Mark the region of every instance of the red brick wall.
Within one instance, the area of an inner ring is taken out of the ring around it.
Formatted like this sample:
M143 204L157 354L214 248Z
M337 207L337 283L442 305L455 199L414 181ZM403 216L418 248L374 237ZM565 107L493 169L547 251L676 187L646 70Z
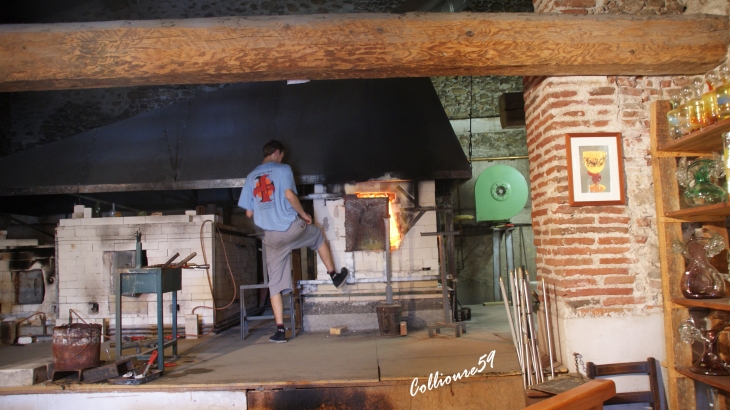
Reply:
M659 266L656 235L653 224L655 216L651 169L649 165L649 103L662 95L662 89L672 85L671 79L624 77L531 77L524 80L527 127L527 143L530 160L530 181L533 206L533 224L535 236L537 274L555 287L561 313L566 316L594 316L640 314L661 307ZM565 133L620 132L622 136L626 180L627 206L568 206L568 199Z

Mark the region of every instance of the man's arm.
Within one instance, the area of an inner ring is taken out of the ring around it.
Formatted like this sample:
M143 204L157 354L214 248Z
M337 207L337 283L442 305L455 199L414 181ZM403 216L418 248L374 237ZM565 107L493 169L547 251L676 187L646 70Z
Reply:
M253 211L248 209L246 209L246 215L248 218L252 218L253 216Z
M311 224L312 220L311 216L304 211L302 206L297 196L290 188L285 191L285 196L291 205L294 209L299 215L307 224Z

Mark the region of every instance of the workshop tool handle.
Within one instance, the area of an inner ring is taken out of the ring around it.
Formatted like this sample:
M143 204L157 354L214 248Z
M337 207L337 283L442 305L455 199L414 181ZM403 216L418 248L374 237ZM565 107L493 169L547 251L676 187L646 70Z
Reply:
M159 351L155 350L151 353L150 357L149 361L148 361L145 369L142 375L144 378L147 374L149 369L154 362L158 357L158 352Z
M169 267L172 262L179 256L179 253L175 253L166 263L162 265L162 267L163 269Z
M184 266L187 262L194 258L197 254L195 251L188 256L182 260L178 263L174 265L173 264L173 268L180 268Z

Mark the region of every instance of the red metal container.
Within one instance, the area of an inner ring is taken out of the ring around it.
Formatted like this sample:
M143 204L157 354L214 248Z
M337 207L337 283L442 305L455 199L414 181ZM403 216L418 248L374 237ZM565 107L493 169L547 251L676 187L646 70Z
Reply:
M54 365L54 370L78 370L100 366L100 358L101 334L102 325L97 324L85 324L78 323L74 324L54 327L53 332L53 345L52 345Z

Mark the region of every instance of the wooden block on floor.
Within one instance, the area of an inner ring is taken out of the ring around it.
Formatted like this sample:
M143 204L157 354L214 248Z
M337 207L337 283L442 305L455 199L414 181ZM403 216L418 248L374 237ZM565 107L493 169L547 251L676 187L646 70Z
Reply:
M337 326L335 327L331 327L330 330L330 334L335 335L339 335L344 334L347 330L347 326Z

